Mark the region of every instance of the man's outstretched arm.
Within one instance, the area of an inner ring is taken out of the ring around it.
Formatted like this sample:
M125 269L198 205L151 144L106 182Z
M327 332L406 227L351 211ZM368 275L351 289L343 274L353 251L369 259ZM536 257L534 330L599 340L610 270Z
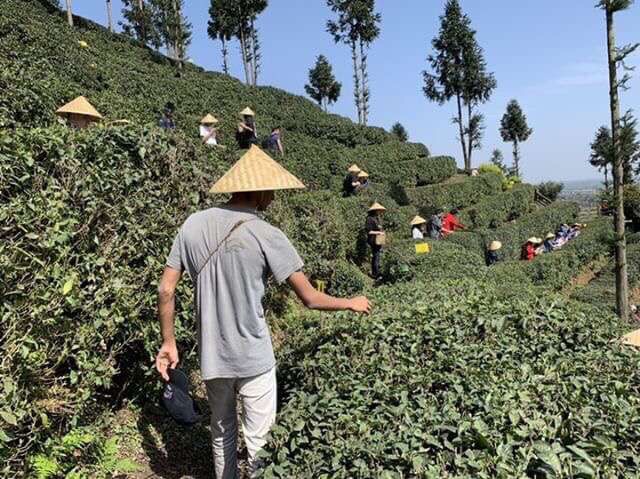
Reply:
M156 357L156 367L158 371L165 380L169 380L167 369L177 367L179 360L175 337L175 291L182 274L181 272L169 267L165 267L158 289L158 313L160 324L162 339L162 345Z
M368 299L364 296L355 297L350 299L344 298L337 298L318 291L313 287L304 273L299 271L294 273L288 278L288 282L295 292L298 297L307 307L311 309L332 311L349 310L359 313L364 313L369 314L371 311L371 305Z

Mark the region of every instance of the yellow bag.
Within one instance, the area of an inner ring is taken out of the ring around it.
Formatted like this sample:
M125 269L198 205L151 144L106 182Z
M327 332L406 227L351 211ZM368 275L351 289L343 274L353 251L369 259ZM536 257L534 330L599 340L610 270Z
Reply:
M386 234L383 232L382 234L376 235L375 236L374 241L377 246L385 246L387 242L386 239Z
M415 247L416 254L426 254L430 253L430 245L427 243L417 243L416 242Z

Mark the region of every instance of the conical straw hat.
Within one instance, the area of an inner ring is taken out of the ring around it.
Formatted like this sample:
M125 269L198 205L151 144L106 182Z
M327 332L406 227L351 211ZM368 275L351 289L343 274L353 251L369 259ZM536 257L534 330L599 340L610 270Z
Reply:
M348 172L353 173L359 173L361 170L358 166L357 164L353 164L348 168Z
M552 233L550 232L546 235L545 239L554 239L555 237L556 236Z
M102 119L102 115L92 106L84 96L79 96L70 102L64 105L57 110L56 113L61 116L65 116L71 114L75 114L88 116L97 119Z
M421 216L417 215L418 216L415 216L411 222L411 226L414 226L427 223L427 221L423 218Z
M360 171L358 174L358 177L367 178L369 177L369 174L364 171Z
M640 329L633 331L625 335L621 338L623 344L639 347L640 347Z
M202 118L200 123L203 124L214 124L218 123L218 119L216 119L213 115L209 114L206 115L206 116Z
M501 249L502 247L502 243L499 241L493 241L490 243L489 250L492 251L497 251Z
M248 107L247 107L239 113L242 116L255 116L255 113Z
M306 186L298 179L256 146L252 145L248 152L243 155L213 186L210 191L214 193L225 193L248 192L290 189L302 189Z
M371 206L368 211L386 211L386 208L379 203L378 202L374 202Z
M542 242L539 238L535 237L531 237L526 241L533 244L537 244Z

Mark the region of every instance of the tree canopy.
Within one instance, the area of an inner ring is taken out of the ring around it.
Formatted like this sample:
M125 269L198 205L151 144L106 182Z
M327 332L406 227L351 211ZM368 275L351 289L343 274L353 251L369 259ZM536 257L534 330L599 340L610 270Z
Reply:
M520 173L519 163L520 159L519 150L519 144L527 141L533 131L528 125L526 116L516 99L510 101L507 106L506 111L501 120L500 133L503 141L513 143L514 172L518 177Z
M401 142L404 142L408 141L408 133L404 126L399 122L396 122L391 128L391 133L395 135Z
M309 83L305 86L305 90L309 96L313 99L327 112L327 105L334 103L338 100L341 92L341 83L337 82L333 74L332 67L324 55L319 55L313 68L309 70Z

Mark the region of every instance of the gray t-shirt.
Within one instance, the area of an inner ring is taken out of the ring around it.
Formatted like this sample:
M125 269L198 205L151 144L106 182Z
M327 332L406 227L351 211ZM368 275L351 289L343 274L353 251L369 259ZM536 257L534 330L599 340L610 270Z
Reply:
M303 267L303 262L295 249L283 232L259 218L254 210L229 206L213 208L195 213L186 220L175 239L166 265L179 271L186 270L194 282L194 295L202 378L206 380L216 378L238 378L249 377L264 373L276 365L268 326L264 316L262 302L269 273L280 283L286 281L289 276ZM197 278L197 273L212 252L238 222L243 220L250 220L237 228L205 265Z

